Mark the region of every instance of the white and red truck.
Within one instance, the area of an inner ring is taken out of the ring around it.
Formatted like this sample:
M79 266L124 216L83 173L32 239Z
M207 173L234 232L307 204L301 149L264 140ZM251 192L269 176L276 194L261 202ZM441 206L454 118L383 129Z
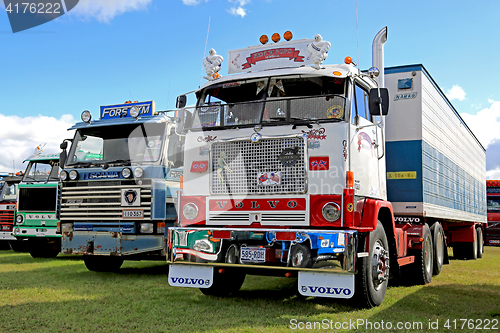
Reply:
M314 39L292 40L290 31L284 34L286 41L278 42L280 36L273 35L274 44L266 44L230 51L228 76L222 77L218 72L223 59L213 49L205 60L208 81L196 92L197 101L195 107L186 107L186 95L179 96L177 104L185 137L183 191L178 198L178 225L168 230L169 285L199 288L204 294L222 296L238 291L247 274L298 277L298 290L301 295L352 299L362 307L380 306L384 298L389 278L411 279L416 283L429 283L448 261L447 246L453 247L454 257L475 258L482 256L482 232L486 219L485 150L423 66L415 65L385 68L383 53L388 31L385 27L376 36L373 43L373 67L365 72L359 70L349 56L341 65L324 65L331 44L317 34ZM269 39L261 36L261 43Z

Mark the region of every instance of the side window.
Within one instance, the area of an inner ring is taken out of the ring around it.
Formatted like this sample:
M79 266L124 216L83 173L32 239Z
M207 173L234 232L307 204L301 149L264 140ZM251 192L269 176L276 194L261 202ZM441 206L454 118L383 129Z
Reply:
M370 116L368 106L369 108L368 99L368 94L363 88L356 84L355 86L354 93L354 104L353 102L354 107L351 114L351 121L354 122L354 118L356 114L357 115L362 118L369 120L370 120Z

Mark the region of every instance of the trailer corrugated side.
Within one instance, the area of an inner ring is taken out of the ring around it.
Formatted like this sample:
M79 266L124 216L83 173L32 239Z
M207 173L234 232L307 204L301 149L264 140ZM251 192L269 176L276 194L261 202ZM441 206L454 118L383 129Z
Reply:
M486 223L486 159L485 150L429 74L422 64L385 68L385 82L391 97L389 114L386 118L386 140L387 182L388 200L392 202L395 216L422 216L429 218L452 221L462 221Z

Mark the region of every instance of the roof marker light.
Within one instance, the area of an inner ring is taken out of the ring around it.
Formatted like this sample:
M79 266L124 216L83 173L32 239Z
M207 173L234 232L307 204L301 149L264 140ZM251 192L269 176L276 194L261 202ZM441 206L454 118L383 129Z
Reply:
M81 117L82 121L86 123L89 123L91 120L91 115L90 111L86 110L82 112Z
M273 43L274 42L276 43L279 42L281 38L279 34L278 33L274 33L272 36Z
M268 36L266 35L262 35L259 40L260 40L260 41L263 45L267 43L269 40Z
M291 31L286 31L283 36L284 36L285 40L290 41L293 37L293 35Z

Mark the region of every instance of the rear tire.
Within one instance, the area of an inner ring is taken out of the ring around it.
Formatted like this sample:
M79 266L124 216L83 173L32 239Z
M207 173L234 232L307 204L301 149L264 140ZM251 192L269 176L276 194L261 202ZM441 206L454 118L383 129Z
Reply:
M387 288L390 268L389 261L389 248L386 234L382 223L378 221L376 229L370 233L369 240L369 255L366 257L359 258L358 265L358 271L355 277L355 294L352 300L359 306L369 308L377 306L383 302Z
M484 251L483 234L482 229L483 228L480 227L476 228L477 249L477 258L482 258L483 256Z
M84 256L84 263L88 270L98 272L113 272L118 271L123 263L124 259L121 257L117 257L95 256L90 256L86 255L88 256Z
M218 269L214 268L213 278L213 282L211 287L207 288L199 288L202 293L207 296L226 297L230 295L239 291L245 279L246 274L244 272L231 270L232 269L224 269L225 273L220 273Z
M434 254L433 259L433 275L439 275L441 271L443 266L446 248L445 246L443 229L440 223L436 222L431 226L430 230L432 235L433 243Z
M431 283L434 266L433 260L434 258L433 248L434 249L431 232L429 226L425 223L423 236L422 249L414 251L415 257L415 261L414 265L415 269L414 274L416 284L426 284Z

